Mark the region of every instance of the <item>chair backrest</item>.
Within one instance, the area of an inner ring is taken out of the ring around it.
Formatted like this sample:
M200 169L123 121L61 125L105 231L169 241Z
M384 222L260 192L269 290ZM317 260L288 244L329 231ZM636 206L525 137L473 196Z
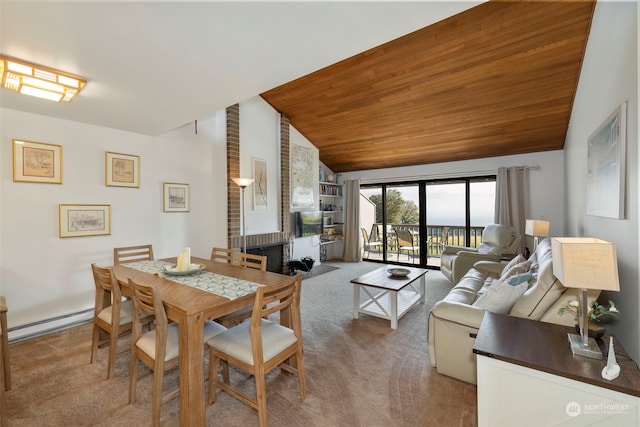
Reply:
M396 231L398 244L400 246L413 246L413 238L410 232L408 231Z
M211 256L210 260L214 262L219 262L231 264L237 264L237 251L234 249L223 248L217 247L212 248Z
M485 227L482 234L482 242L478 247L478 252L481 253L490 254L498 256L504 253L520 253L518 246L519 246L521 238L512 227L498 224L490 224Z
M446 245L448 242L448 234L450 227L445 226L445 227L442 228L442 235L441 233L439 244L444 245Z
M141 334L142 317L145 317L145 313L153 314L155 317L155 322L157 333L156 340L161 342L163 349L166 344L166 337L168 320L164 306L159 292L156 286L152 284L146 285L129 278L129 286L132 292L132 298L134 306L134 318L132 330L132 342L135 343Z
M138 245L140 246L135 246L114 248L114 265L118 265L123 263L127 263L139 261L150 260L154 260L152 245Z
M267 256L265 256L240 252L238 256L238 265L244 267L251 268L263 271L266 271L267 263Z
M363 238L364 243L366 246L369 242L369 238L367 232L365 228L361 227L361 230Z
M120 286L111 267L101 267L92 262L91 266L93 274L96 291L95 296L95 310L96 314L109 305L105 303L105 294L110 292L112 304L114 308L112 315L116 317L119 313L118 309L122 296ZM114 317L113 321L118 321Z

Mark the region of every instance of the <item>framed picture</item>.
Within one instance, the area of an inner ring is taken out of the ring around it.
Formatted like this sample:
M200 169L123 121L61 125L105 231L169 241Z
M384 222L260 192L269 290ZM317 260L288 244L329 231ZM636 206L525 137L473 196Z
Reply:
M164 212L189 212L190 206L189 184L163 182L163 196Z
M267 210L268 206L267 201L268 200L267 193L267 165L266 160L254 158L253 161L253 179L254 177L253 194L254 210Z
M107 235L111 235L111 205L70 204L59 204L59 238Z
M587 208L585 212L589 215L620 219L625 219L625 168L626 146L626 125L627 105L625 101L593 132L588 141Z
M314 208L314 179L315 175L313 150L310 148L291 144L291 208Z
M61 184L62 182L62 146L58 145L36 142L13 139L13 181L18 182L27 182Z
M106 152L105 155L105 186L130 187L139 188L140 184L140 163L139 156L118 153Z

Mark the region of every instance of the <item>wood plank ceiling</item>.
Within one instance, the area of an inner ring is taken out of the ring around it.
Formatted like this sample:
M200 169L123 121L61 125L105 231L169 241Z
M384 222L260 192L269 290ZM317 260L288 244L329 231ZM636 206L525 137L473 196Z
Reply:
M289 117L291 124L319 149L320 160L335 172L353 171L424 164L562 149L564 142L595 5L593 1L515 2L490 1L427 27L260 94L275 109Z

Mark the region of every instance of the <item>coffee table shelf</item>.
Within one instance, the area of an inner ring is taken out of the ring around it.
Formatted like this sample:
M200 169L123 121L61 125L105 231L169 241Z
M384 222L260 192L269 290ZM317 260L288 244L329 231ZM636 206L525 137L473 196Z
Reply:
M353 318L358 319L360 313L390 320L392 329L397 329L398 320L419 302L424 303L425 287L424 276L428 270L420 268L409 267L410 273L405 277L393 277L386 271L390 266L385 266L350 281L354 284L354 309ZM360 293L361 289L368 298L360 304Z

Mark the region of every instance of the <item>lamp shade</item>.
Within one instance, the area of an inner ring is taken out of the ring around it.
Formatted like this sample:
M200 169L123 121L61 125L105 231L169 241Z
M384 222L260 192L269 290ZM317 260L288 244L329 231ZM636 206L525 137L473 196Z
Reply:
M613 291L619 291L619 280L615 244L595 238L583 237L585 238L562 237L560 238L552 238L553 273L564 286L571 288L594 289Z
M539 220L535 220L527 219L525 226L525 234L530 236L539 237L545 237L549 236L550 225L549 221Z
M250 178L232 178L235 184L242 188L244 188L250 185L254 182L254 179Z

